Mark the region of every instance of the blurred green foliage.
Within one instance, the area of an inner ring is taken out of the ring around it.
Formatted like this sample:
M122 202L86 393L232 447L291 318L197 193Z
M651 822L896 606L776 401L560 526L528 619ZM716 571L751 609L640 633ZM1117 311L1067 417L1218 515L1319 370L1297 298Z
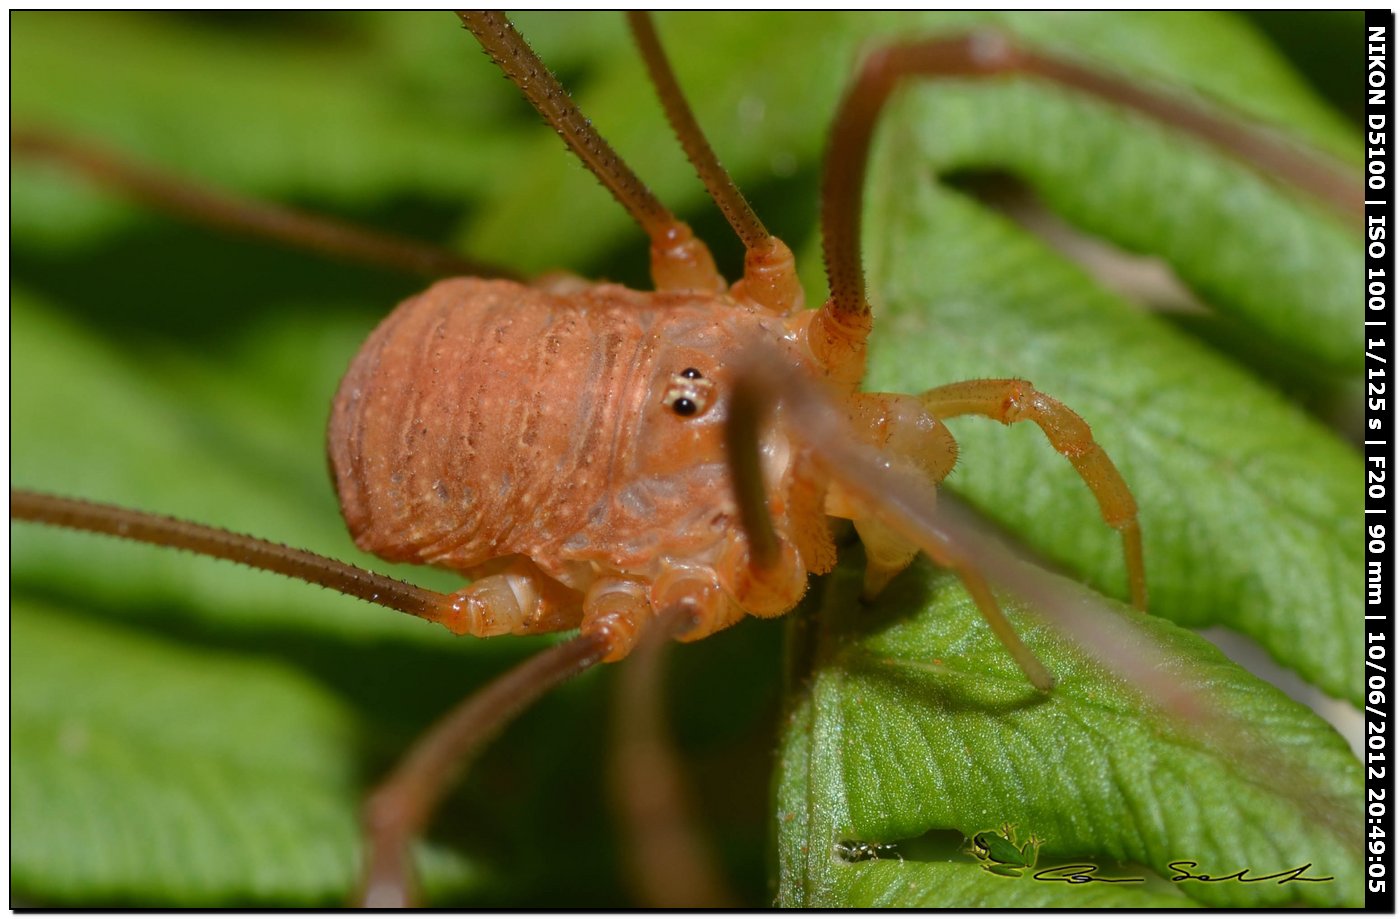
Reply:
M867 216L877 328L871 386L913 391L966 376L1021 374L1082 411L1140 494L1157 614L1188 625L1228 622L1333 694L1355 695L1356 552L1355 451L1305 413L1349 377L1348 278L1360 276L1335 221L1311 203L1150 125L1015 84L914 94L891 115ZM39 905L336 905L354 882L357 802L413 737L454 701L541 643L523 640L464 641L361 604L219 563L72 534L16 526L12 533L12 890ZM58 128L186 175L431 240L532 272L558 267L645 285L642 237L444 14L16 14L12 16L12 122ZM141 212L41 165L17 163L12 174L12 483L182 515L384 568L354 551L325 477L323 430L330 392L367 330L420 282L227 237ZM1245 22L1223 14L887 14L718 16L662 15L660 29L712 141L771 227L800 251L814 299L822 289L815 249L819 155L835 99L862 51L880 39L993 22L1034 43L1245 112L1301 143L1355 161L1354 134ZM781 623L751 622L674 654L669 706L711 836L744 902L769 904L780 872L782 902L935 902L943 875L976 866L955 852L924 860L912 892L880 880L897 865L817 865L815 887L790 881L830 835L872 825L838 825L849 781L837 749L814 761L807 741L854 716L838 690L851 658L795 655L800 673L781 685ZM556 692L492 747L435 823L421 857L432 901L438 905L596 907L628 903L604 781L610 675L605 669ZM621 153L709 240L732 275L741 254L669 137L618 16L530 13L519 24ZM1121 559L1080 483L1036 433L958 426L965 459L948 484L1074 577L1121 596ZM931 177L987 169L1016 174L1067 217L1130 248L1165 253L1219 314L1191 324L1141 315L1016 228ZM919 565L868 616L877 625L899 611L929 660L948 652L949 634L980 635L959 592ZM1011 802L1057 824L1049 855L1141 857L1166 841L1210 829L1211 814L1142 832L1138 850L1097 824L1084 801L1054 813L1040 800ZM1172 630L1182 660L1216 666L1286 735L1322 745L1319 786L1346 787L1353 774L1324 728ZM936 726L950 700L990 730L1002 716L967 701L976 680L876 700ZM782 803L769 797L780 708L786 712L781 796L811 794L818 819L783 824L782 870L767 861ZM809 627L839 652L852 606L831 604L840 577L815 589ZM976 831L981 816L914 813L898 832ZM877 703L849 724L867 728L892 716ZM398 571L438 588L457 584L441 572ZM981 878L945 889L997 898ZM1230 839L1272 865L1258 837ZM1350 32L1318 30L1328 47L1345 48ZM1069 654L1066 685L1091 685ZM1351 903L1339 885L1309 903ZM991 651L985 686L1007 680ZM968 768L993 770L996 757L980 749ZM1288 810L1227 819L1293 820ZM1283 377L1269 367L1333 368ZM1083 851L1065 849L1081 819ZM1100 780L1101 762L1070 764Z

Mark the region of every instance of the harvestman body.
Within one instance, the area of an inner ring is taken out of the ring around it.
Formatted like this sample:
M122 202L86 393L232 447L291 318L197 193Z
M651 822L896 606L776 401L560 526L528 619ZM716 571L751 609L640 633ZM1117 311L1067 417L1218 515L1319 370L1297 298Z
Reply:
M870 319L856 260L837 256L833 298L815 312L804 309L789 251L764 229L718 167L688 112L647 20L635 19L640 43L686 149L745 241L749 254L744 278L729 289L701 243L665 210L597 137L503 17L465 13L462 18L492 56L651 235L655 294L581 282L560 293L505 281L448 280L397 308L356 357L335 401L328 442L342 508L358 546L388 559L446 566L475 578L436 618L454 631L482 635L574 629L601 636L608 660L624 657L649 619L672 606L686 606L691 621L681 637L698 639L749 615L777 615L797 605L810 574L828 571L836 556L825 517L851 517L867 545L871 595L912 559L918 547L840 483L850 477L774 424L750 438L762 461L747 473L726 458L733 393L746 389L772 402L743 355L762 346L766 363L787 364L798 377L820 380L865 440L938 481L952 469L957 448L938 415L975 412L1039 422L1086 476L1110 523L1124 531L1136 601L1145 602L1135 507L1125 485L1078 416L1019 381L978 381L916 397L858 392ZM1015 637L974 570L959 570L1034 684L1048 690L1052 678Z

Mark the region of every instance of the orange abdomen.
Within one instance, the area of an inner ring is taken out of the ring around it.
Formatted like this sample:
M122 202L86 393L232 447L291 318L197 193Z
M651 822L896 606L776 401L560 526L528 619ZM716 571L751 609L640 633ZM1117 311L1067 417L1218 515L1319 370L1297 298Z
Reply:
M517 553L540 557L559 539L587 527L587 512L608 485L608 466L644 344L645 295L609 286L607 299L576 294L568 301L512 282L456 279L443 282L400 305L374 332L351 364L334 400L329 430L329 453L343 514L358 546L386 559L436 564L461 571L501 555Z

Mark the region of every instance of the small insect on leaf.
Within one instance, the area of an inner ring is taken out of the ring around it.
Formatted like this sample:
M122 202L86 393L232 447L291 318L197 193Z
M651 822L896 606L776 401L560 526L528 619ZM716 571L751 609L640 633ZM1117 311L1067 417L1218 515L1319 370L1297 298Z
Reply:
M666 705L708 839L741 903L790 906L1351 907L1360 903L1360 764L1332 728L1188 630L1222 625L1247 636L1308 685L1351 704L1360 701L1360 465L1344 402L1357 377L1360 258L1351 218L1295 180L1196 138L1174 121L1034 75L900 81L875 126L855 241L871 329L862 390L923 395L947 410L918 435L958 447L937 455L938 512L962 503L1058 571L1025 594L989 570L987 591L908 553L890 514L867 513L830 574L814 578L795 617L745 622L673 653ZM464 637L300 583L181 553L27 525L12 526L11 882L17 901L43 906L335 906L353 896L361 872L363 800L423 732L460 700L557 640L542 636ZM390 270L346 264L150 213L46 163L15 157L11 181L12 486L108 501L246 532L382 571L447 594L464 589L461 574L386 564L355 548L325 468L330 400L372 330L426 283ZM435 244L527 279L559 271L651 289L645 235L530 110L450 14L13 14L12 123L81 140L213 186ZM1359 174L1356 130L1311 91L1251 21L1221 13L864 13L657 15L655 24L704 133L768 230L792 246L810 307L829 299L821 265L822 161L842 94L874 50L984 34L1273 135L1323 173ZM413 850L424 903L437 907L598 908L635 904L623 868L629 845L607 800L611 666L556 689L480 756ZM747 256L677 147L622 15L525 13L516 24L620 155L714 252L722 276L739 278ZM644 408L678 445L726 417L738 362L697 350L659 373ZM1143 866L1153 884L1039 884L1032 869L1062 857ZM1314 884L1168 883L1174 858L1191 858L1212 876L1313 866ZM465 484L428 477L417 483L436 506L466 506L510 482ZM530 450L505 414L472 430L472 449ZM1071 607L1122 640L1095 647L1055 612ZM937 834L968 840L974 856L924 857L920 841ZM1101 447L1132 496L1123 500L1099 465L1080 476L1089 443ZM837 420L895 421L914 409L893 400ZM819 511L865 510L859 475ZM957 382L976 381L979 419L956 417ZM1072 255L1087 234L1115 246L1105 262ZM1093 436L1056 440L1072 425L1050 402L1081 416ZM521 532L554 507L522 498ZM561 489L582 491L584 480L554 456ZM659 448L655 460L684 464L693 448ZM1151 285L1127 252L1157 258ZM1002 634L984 620L989 603L1007 612ZM784 403L766 433L800 414Z
M988 831L974 834L970 841L969 850L985 870L1005 877L1020 877L1024 871L1035 867L1041 842L1036 836L1029 836L1024 843L1018 843L1014 827L1006 825L999 831Z

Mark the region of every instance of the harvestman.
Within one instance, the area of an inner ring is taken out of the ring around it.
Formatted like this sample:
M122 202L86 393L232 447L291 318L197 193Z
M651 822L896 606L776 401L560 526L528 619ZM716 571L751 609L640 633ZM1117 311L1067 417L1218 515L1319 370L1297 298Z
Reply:
M988 35L887 45L867 57L834 120L823 183L822 237L831 297L816 310L806 310L790 250L764 227L717 161L689 110L647 15L631 14L632 29L672 126L705 185L746 247L744 275L731 286L720 276L706 247L652 195L595 131L503 15L460 13L485 50L649 235L654 293L554 276L534 284L465 278L442 281L389 314L356 357L334 401L328 444L342 510L357 545L384 558L443 566L471 577L471 585L450 595L424 590L305 552L169 518L11 489L12 516L184 548L307 580L477 636L580 630L579 636L542 652L486 686L438 723L372 796L366 810L365 905L402 905L413 898L407 845L422 831L457 767L502 725L559 682L601 661L623 659L650 627L685 641L706 637L748 615L777 616L796 606L811 574L828 572L836 558L827 516L851 519L867 550L865 594L872 597L920 551L957 572L998 637L1034 686L1048 692L1055 681L1011 628L973 558L932 518L932 488L952 470L958 450L943 420L965 414L1036 423L1091 488L1106 522L1122 534L1133 604L1145 610L1147 592L1135 503L1124 481L1079 416L1022 380L979 380L941 386L917 396L860 392L871 320L860 259L860 189L873 128L891 91L906 77L1034 75L1136 108L1210 140L1346 209L1350 189L1308 159L1192 109ZM59 161L158 207L307 246L428 273L479 273L482 267L447 253L194 188L56 137L18 132L13 149Z

